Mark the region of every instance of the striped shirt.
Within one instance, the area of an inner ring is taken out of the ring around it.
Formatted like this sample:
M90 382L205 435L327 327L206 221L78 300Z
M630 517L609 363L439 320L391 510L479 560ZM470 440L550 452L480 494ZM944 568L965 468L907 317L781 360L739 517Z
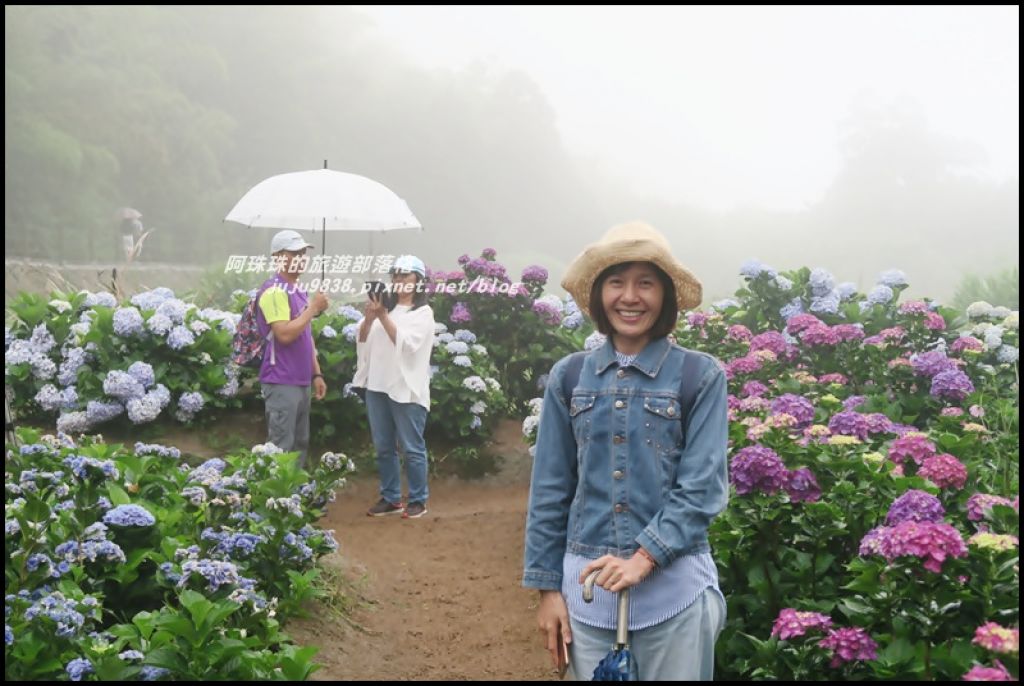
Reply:
M630 589L629 630L634 631L650 627L671 619L689 607L709 587L719 594L717 566L709 552L681 557L664 569L657 568L641 583ZM593 560L577 555L566 553L563 559L562 593L566 601L570 616L578 622L599 628L615 630L617 622L617 598L615 594L595 586L593 602L585 603L582 597L582 584L578 582L582 571ZM636 359L636 355L624 355L616 350L616 356L620 366L629 366Z

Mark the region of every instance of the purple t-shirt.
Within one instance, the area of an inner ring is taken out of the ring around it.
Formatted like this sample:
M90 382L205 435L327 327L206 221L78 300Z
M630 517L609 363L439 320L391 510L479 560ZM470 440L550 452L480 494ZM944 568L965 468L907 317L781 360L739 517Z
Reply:
M302 386L311 386L313 370L313 346L311 326L307 325L293 342L284 344L274 338L267 342L259 378L262 383ZM257 309L257 322L261 335L265 337L272 331L266 315L265 308L271 312L271 321L284 321L285 316L290 320L295 319L306 307L308 300L307 294L295 284L290 284L278 274L261 285ZM283 293L266 293L270 288L283 288ZM287 298L287 311L285 311L285 298Z

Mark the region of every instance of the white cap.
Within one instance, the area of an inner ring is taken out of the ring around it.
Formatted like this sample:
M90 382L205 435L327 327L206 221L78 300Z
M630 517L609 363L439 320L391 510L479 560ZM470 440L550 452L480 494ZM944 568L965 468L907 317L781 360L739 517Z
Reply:
M297 231L291 230L284 230L279 232L272 238L270 251L272 255L282 251L299 251L308 248L314 248L314 246L306 241Z
M410 255L401 255L395 260L390 269L391 273L401 272L408 273L414 272L425 278L426 276L426 269L424 263L417 257Z

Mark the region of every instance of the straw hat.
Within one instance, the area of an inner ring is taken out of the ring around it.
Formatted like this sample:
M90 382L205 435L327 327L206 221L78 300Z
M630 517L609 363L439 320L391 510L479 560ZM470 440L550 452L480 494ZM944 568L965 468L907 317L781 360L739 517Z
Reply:
M627 262L651 262L663 270L674 283L679 311L692 309L698 306L702 299L702 285L695 275L678 261L671 253L670 245L663 235L646 223L635 221L613 227L596 243L589 246L570 264L561 284L572 296L582 311L588 316L592 316L589 310L591 292L596 278L609 266Z

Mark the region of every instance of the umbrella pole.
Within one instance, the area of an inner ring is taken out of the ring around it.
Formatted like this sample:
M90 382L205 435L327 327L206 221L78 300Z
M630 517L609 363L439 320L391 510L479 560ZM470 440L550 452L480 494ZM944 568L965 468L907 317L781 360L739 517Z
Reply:
M323 288L323 284L325 280L326 262L326 230L325 226L326 220L325 216L322 220L322 251L321 255L322 259L321 263L322 265L322 269L321 288Z

